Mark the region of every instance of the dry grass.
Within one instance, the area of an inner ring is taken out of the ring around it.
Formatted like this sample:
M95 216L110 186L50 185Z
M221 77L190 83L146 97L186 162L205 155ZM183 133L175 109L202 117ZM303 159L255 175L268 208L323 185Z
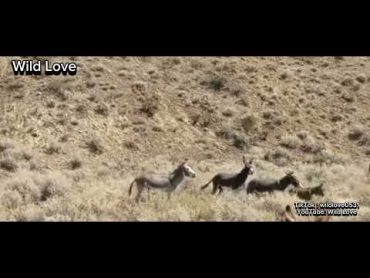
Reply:
M290 149L294 149L298 148L300 144L300 140L296 137L291 135L284 135L281 140L280 145L283 147Z

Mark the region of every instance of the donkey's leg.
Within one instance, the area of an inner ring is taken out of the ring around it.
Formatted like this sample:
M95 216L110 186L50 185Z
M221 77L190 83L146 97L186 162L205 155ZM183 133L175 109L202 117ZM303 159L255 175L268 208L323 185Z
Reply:
M170 191L171 192L167 192L167 201L170 201L172 192Z
M218 188L219 190L218 195L220 195L223 191L223 190L222 186L219 186Z
M213 183L212 194L215 194L218 188L218 184L214 182Z
M135 198L135 202L138 203L142 192L144 189L144 184L140 183L137 183L137 194Z
M150 199L150 187L147 186L147 198L149 202Z

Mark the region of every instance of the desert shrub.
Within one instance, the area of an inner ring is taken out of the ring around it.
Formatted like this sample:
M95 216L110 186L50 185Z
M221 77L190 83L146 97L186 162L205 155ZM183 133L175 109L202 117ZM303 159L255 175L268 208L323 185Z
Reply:
M284 135L281 139L280 146L284 147L288 149L295 149L300 145L300 141L297 137L290 135Z
M5 158L0 160L0 169L2 169L11 172L15 172L18 168L18 166L14 160L10 158Z
M75 109L76 111L77 112L82 116L86 115L88 110L87 107L87 105L85 104L80 104L78 105L77 105Z
M245 135L241 134L235 134L233 138L233 146L241 150L246 150L249 146L249 141L247 137Z
M358 142L359 145L362 146L368 146L366 147L370 146L370 133L364 133L366 134L362 135Z
M324 148L311 137L309 136L307 136L303 141L300 147L300 150L305 153L312 154L319 154Z
M40 201L45 201L50 198L53 197L63 197L67 195L65 194L68 194L70 189L70 185L64 176L57 174L47 174L49 175L36 177L35 181L40 191Z
M225 78L220 76L214 75L213 77L212 75L206 83L208 87L209 88L215 91L220 91L225 87L226 83L227 82Z
M244 150L246 150L250 145L250 143L247 137L243 134L241 134L229 128L224 128L217 131L216 130L216 135L219 137L228 141L234 146L239 149Z
M360 126L356 126L350 130L348 134L348 138L352 141L356 141L359 146L370 146L370 132L369 132L364 128Z
M46 147L45 152L45 153L50 155L55 154L56 154L60 153L61 149L61 147L58 143L54 142L52 142Z
M99 139L99 138L95 136L86 141L86 146L91 153L98 154L102 154L104 150L104 148L101 139Z
M232 117L234 115L234 111L230 108L225 109L222 113L224 116L228 117Z
M1 153L9 149L13 149L15 147L15 143L12 141L8 139L0 139L0 153Z
M39 187L37 186L29 173L25 172L24 175L20 175L16 177L11 178L6 184L5 195L5 199L2 199L2 202L6 202L6 205L13 207L25 204L38 202L40 200L41 194Z
M140 109L140 113L141 112L145 114L149 117L153 117L156 112L157 112L158 108L158 104L156 102L149 100L146 101L145 100Z
M271 162L278 166L285 166L289 164L291 160L291 158L288 152L283 149L279 147L274 150L269 151L264 155L264 159L267 161Z
M135 93L137 93L142 94L146 92L147 88L147 87L146 83L139 81L137 82L135 82L131 87L132 91Z
M139 148L137 144L135 142L131 141L126 141L125 143L124 141L124 146L128 149L137 151L138 149L139 151Z
M349 131L348 136L349 139L354 141L358 140L365 134L365 130L361 127L358 126L353 128Z
M72 170L78 169L81 168L82 164L82 161L78 158L75 158L71 159L68 163L69 168Z
M241 120L241 123L244 130L247 134L254 130L257 125L257 118L253 115L249 115L245 117Z
M46 86L45 90L56 97L60 100L62 101L66 101L68 98L68 91L69 87L66 84L66 83L61 80L55 79L55 80L48 82Z
M97 104L94 110L97 114L107 117L109 114L109 109L107 105L102 103L98 104Z

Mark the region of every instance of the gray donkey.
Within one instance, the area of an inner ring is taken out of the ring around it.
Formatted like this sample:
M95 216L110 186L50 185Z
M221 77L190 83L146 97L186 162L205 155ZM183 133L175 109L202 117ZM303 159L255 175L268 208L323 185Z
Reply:
M254 173L254 169L252 166L253 159L251 159L248 163L245 156L243 156L243 160L244 166L242 170L238 173L219 173L212 178L208 183L201 187L202 190L209 186L210 183L214 183L213 184L212 194L215 194L219 189L219 194L221 194L223 190L222 186L223 187L229 187L233 189L234 190L244 185L244 184L247 179L248 175L252 175Z
M296 187L303 188L302 187L298 179L294 176L294 172L290 171L285 173L287 174L282 178L278 180L270 180L254 179L249 182L247 188L247 193L248 193L261 192L259 193L265 192L282 191L286 189L289 185L294 185L292 186Z
M196 175L195 171L186 163L188 162L183 162L168 176L160 174L146 173L140 176L136 177L130 185L129 190L129 196L131 195L132 189L134 184L136 184L137 190L137 194L134 201L138 202L141 194L145 187L148 191L150 188L157 189L167 192L169 200L171 194L185 179L185 177L190 177L194 178Z

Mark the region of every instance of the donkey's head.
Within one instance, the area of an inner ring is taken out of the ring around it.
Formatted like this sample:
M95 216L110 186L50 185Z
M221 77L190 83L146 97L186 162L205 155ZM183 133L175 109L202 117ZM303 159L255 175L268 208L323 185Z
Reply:
M299 181L297 177L295 176L293 171L287 171L286 174L287 175L283 177L282 180L283 181L288 185L291 184L295 187L302 188L302 186Z
M253 158L248 162L245 156L243 156L244 170L248 172L247 173L248 175L252 175L254 172L254 167L252 165L254 159Z
M188 165L188 161L187 160L181 164L180 165L179 167L183 172L185 176L195 178L196 176L196 174L194 170Z

